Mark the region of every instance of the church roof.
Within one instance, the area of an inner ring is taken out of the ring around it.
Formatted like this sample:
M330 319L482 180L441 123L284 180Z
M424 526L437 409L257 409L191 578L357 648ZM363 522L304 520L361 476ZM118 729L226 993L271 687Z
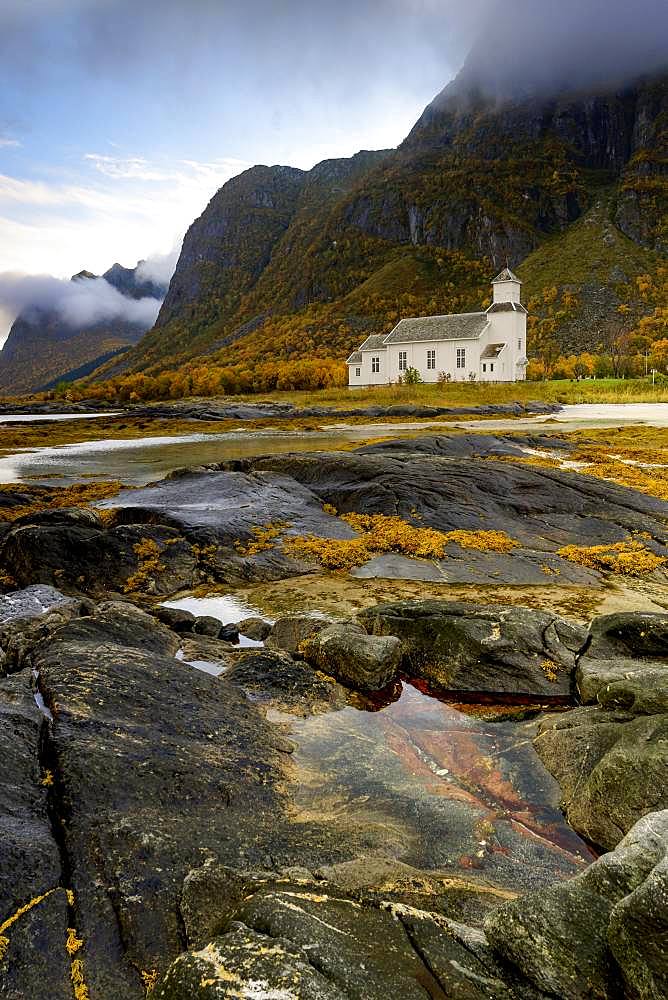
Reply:
M386 334L378 334L368 336L366 339L360 346L359 351L376 350L384 349L386 341Z
M397 325L383 340L386 345L390 344L446 340L473 339L479 338L488 322L486 312L470 313L403 319Z
M506 345L505 343L494 343L486 346L480 356L484 360L497 358Z
M362 355L360 350L353 352L347 360L347 364L362 364Z
M494 280L493 278L493 284L498 282L513 281L517 282L521 284L522 283L518 277L506 266Z

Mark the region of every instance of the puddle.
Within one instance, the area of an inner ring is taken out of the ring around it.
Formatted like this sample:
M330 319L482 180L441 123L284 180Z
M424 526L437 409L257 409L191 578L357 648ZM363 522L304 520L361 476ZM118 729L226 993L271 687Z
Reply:
M201 660L184 660L184 651L180 648L175 655L175 658L184 662L196 669L211 675L217 677L224 673L226 668L219 663L211 661Z
M218 619L223 625L236 623L250 617L261 617L273 624L273 619L268 617L256 607L246 602L235 594L213 595L205 597L184 597L173 601L163 602L163 606L176 609L188 611L197 616L208 616ZM243 647L264 647L264 642L253 640L240 634L238 646Z
M374 713L352 708L304 719L271 710L268 718L284 725L287 735L298 745L292 757L297 770L294 788L295 822L329 824L340 830L342 838L361 841L370 856L378 852L418 868L467 874L518 890L537 888L578 873L594 858L588 847L567 824L559 808L559 789L532 747L536 721L482 721L405 684L398 700Z

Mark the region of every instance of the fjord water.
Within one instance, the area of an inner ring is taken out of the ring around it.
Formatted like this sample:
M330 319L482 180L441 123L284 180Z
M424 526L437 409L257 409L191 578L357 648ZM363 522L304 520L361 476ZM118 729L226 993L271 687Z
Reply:
M322 431L240 430L218 434L191 434L182 436L103 440L26 450L0 459L0 483L27 481L55 485L67 485L75 482L118 480L134 485L141 485L162 478L174 469L262 455L300 451L332 450L347 442L354 443L370 437L411 435L417 431L437 434L455 430L558 434L574 430L609 428L627 424L642 424L668 428L668 403L636 404L581 404L566 406L556 414L538 417L444 421L416 421L348 425L342 417L341 423L323 423ZM26 414L11 417L39 420L39 416ZM73 419L71 415L59 415L57 419Z

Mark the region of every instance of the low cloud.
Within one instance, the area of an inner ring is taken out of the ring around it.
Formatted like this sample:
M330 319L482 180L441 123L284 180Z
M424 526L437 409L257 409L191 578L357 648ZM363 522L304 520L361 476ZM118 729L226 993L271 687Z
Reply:
M180 244L169 253L163 255L155 254L139 262L137 266L137 280L142 281L149 281L162 286L167 286L175 270L181 248Z
M154 323L162 301L155 298L132 299L123 295L103 278L79 279L71 282L46 275L25 275L6 272L0 275L0 311L6 315L16 317L21 315L28 319L34 318L41 311L56 312L67 325L73 328L81 328L105 321L126 321L149 329Z

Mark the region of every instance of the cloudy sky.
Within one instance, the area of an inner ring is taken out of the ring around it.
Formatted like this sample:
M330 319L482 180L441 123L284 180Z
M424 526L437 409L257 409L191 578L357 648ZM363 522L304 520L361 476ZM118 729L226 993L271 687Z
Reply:
M457 72L473 44L479 65L498 91L516 74L568 83L584 73L648 68L657 53L668 53L668 3L664 0L427 0L0 0L0 344L9 315L21 305L26 287L16 282L16 274L49 274L64 278L84 268L100 274L116 261L129 266L139 258L173 252L187 227L225 180L254 163L281 163L308 168L323 158L350 155L359 149L394 146L404 137L425 106Z
M169 252L217 188L232 175L255 163L284 163L307 168L324 158L398 144L430 99L460 66L485 0L340 0L330 3L299 0L2 0L0 7L0 270L66 276L84 268L100 273L116 260L128 266L144 255Z

